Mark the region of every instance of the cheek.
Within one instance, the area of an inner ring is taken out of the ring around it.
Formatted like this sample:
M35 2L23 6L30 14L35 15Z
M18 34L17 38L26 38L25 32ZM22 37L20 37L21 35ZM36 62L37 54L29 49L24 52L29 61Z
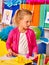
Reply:
M24 23L21 25L25 26L26 24L26 22L22 22Z
M27 25L30 26L30 22L28 22Z

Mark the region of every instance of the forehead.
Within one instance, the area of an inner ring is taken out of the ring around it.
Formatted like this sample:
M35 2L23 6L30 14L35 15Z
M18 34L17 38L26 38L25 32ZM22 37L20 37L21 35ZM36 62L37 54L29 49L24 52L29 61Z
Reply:
M26 19L30 20L28 19L32 20L32 15L24 15L24 19L28 20Z

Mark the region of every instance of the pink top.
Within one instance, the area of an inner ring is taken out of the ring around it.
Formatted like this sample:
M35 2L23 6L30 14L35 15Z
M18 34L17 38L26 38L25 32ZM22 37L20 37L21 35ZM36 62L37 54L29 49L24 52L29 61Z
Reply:
M7 49L10 49L11 48L14 52L18 54L18 49L19 41L20 33L18 29L19 28L16 28L12 30L11 31L9 34L6 44ZM33 30L29 29L27 29L26 35L28 43L29 55L30 57L35 51L36 53L38 48L37 47L35 35Z

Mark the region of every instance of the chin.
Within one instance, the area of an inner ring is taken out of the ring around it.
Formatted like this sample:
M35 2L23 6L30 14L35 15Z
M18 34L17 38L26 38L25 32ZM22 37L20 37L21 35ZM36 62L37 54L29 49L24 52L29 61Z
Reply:
M26 30L30 27L26 27L24 29Z

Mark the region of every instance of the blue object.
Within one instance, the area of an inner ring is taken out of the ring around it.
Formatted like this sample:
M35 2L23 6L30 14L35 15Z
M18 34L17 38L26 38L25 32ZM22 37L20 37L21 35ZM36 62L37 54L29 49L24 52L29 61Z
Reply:
M6 41L8 37L9 32L15 27L11 26L8 26L4 28L3 28L0 33L0 36L1 40L2 40Z
M5 4L4 5L4 9L7 9L12 10L12 18L16 10L20 8L20 5L17 5L9 7Z
M21 4L23 0L4 0L4 4L5 4L9 7L17 5L20 5ZM25 3L25 0L24 1Z
M46 38L41 38L39 39L45 42L48 42L48 39Z
M46 54L46 43L42 42L39 44L38 45L38 54Z
M32 54L32 57L34 57L34 54Z
M22 4L26 4L26 0L22 0Z
M11 9L13 10L12 17L13 17L16 10L20 8L20 5L14 5L16 6L12 6Z
M20 8L20 5L16 5L9 7L5 4L4 5L4 9L12 10L12 18L14 15L16 10ZM9 23L12 24L12 21Z
M33 64L31 65L37 65L37 63L33 62Z
M44 28L39 26L38 28L40 28L41 32L41 36L39 37L44 37Z

